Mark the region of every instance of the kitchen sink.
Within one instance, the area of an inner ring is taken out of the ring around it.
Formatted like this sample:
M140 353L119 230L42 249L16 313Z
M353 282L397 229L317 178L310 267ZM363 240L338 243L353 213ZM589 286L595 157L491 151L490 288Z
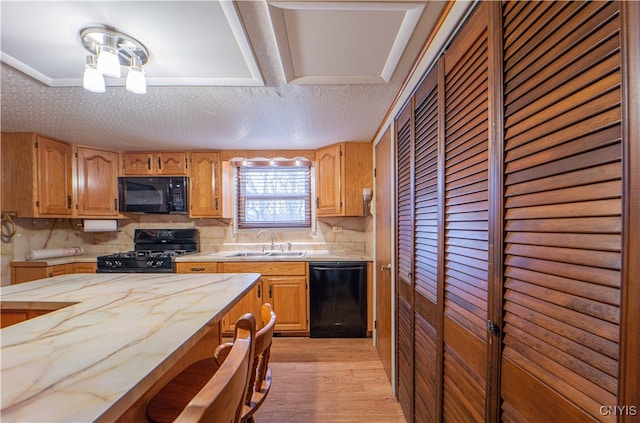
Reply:
M265 257L269 255L265 252L238 252L227 255L227 257Z
M306 251L269 251L271 252L267 252L267 256L272 257L303 257L306 255Z

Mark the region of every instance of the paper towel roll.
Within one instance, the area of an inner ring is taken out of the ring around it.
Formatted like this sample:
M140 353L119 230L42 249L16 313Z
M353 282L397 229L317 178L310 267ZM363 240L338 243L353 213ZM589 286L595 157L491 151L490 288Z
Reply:
M117 220L113 219L114 220L84 220L84 232L110 232L117 231Z
M82 255L84 251L82 247L72 247L68 248L47 249L31 250L27 250L25 253L25 259L28 261L38 260L50 258L62 257L78 255Z

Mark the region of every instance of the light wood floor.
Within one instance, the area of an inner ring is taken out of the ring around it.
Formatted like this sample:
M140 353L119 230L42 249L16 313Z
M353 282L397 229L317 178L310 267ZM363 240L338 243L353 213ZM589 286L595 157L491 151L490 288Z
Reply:
M274 338L271 353L272 385L271 390L265 402L255 415L256 423L405 423L404 418L399 404L392 395L391 387L370 338L356 339L344 339Z

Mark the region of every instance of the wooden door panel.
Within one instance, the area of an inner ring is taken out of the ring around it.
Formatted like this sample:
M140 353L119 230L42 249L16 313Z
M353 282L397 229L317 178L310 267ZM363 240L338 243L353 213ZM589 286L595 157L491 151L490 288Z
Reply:
M124 171L123 171L125 175L136 175L141 176L150 175L154 173L153 159L153 155L150 153L124 153L123 157L124 165Z
M620 297L622 258L622 182L620 44L619 2L558 2L554 5L532 4L527 7L540 18L535 24L528 20L518 27L510 25L504 35L505 45L505 215L504 328L501 388L503 419L533 422L555 421L578 422L589 420L616 421L616 416L601 414L601 405L617 404L620 342ZM503 7L504 22L516 22L515 9Z
M440 405L437 400L438 396L438 362L434 359L437 355L437 337L436 330L430 322L435 316L431 315L427 313L428 319L424 318L423 313L415 312L415 342L416 346L415 351L415 422L437 422L438 410ZM416 304L419 302L416 297Z
M163 175L186 175L186 153L182 152L164 152L154 155L155 161L156 174Z
M336 216L342 214L342 189L341 184L346 182L342 181L341 148L340 143L332 146L326 147L316 151L317 172L317 215Z
M396 192L397 203L395 220L397 233L395 274L396 278L396 341L397 395L406 419L409 423L414 420L414 321L413 300L414 293L413 276L413 231L413 174L412 165L413 159L412 102L410 101L396 121Z
M415 134L414 173L415 187L414 210L415 224L414 254L415 272L415 289L421 295L427 298L434 304L438 304L438 226L439 222L438 195L439 182L438 177L438 149L439 137L438 88L437 67L427 75L416 97L414 114ZM435 327L437 321L429 319L429 324Z
M304 331L308 330L307 315L306 277L283 277L267 277L263 278L264 302L270 302L278 318L275 328L275 330Z
M397 323L396 327L397 333L397 390L396 394L407 421L413 421L414 405L414 386L413 382L414 376L414 364L413 345L414 341L413 328L413 313L411 304L403 298L399 297L397 303Z
M118 183L119 153L80 147L77 152L78 186L78 215L83 216L118 216Z
M392 309L391 268L382 267L391 265L393 243L391 234L392 222L393 180L391 172L391 160L392 154L391 133L388 129L375 148L375 164L376 174L374 191L376 196L375 204L376 210L376 259L374 265L375 273L376 305L375 309L376 335L376 349L388 378L392 384Z
M445 54L445 140L444 201L445 207L444 226L444 321L443 330L444 344L443 367L443 418L447 421L484 421L486 412L488 367L488 356L486 322L488 318L489 241L489 206L488 61L487 4L481 4L476 10Z
M38 209L40 216L54 215L61 215L72 216L72 211L71 205L72 197L72 179L71 175L72 163L72 149L70 145L38 136L38 182L37 180L39 205Z
M220 217L222 214L222 207L220 195L221 189L221 177L220 158L219 153L205 152L192 152L190 158L190 172L191 176L190 181L190 217Z

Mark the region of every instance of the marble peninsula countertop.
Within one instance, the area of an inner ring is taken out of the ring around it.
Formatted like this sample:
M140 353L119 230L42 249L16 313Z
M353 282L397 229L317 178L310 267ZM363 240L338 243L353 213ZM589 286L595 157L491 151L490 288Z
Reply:
M166 369L174 365L184 352L195 345L258 280L260 274L134 274L84 274L66 275L0 288L3 307L44 309L62 307L45 315L0 330L1 344L0 354L1 404L0 416L3 422L71 422L114 421L160 378Z

